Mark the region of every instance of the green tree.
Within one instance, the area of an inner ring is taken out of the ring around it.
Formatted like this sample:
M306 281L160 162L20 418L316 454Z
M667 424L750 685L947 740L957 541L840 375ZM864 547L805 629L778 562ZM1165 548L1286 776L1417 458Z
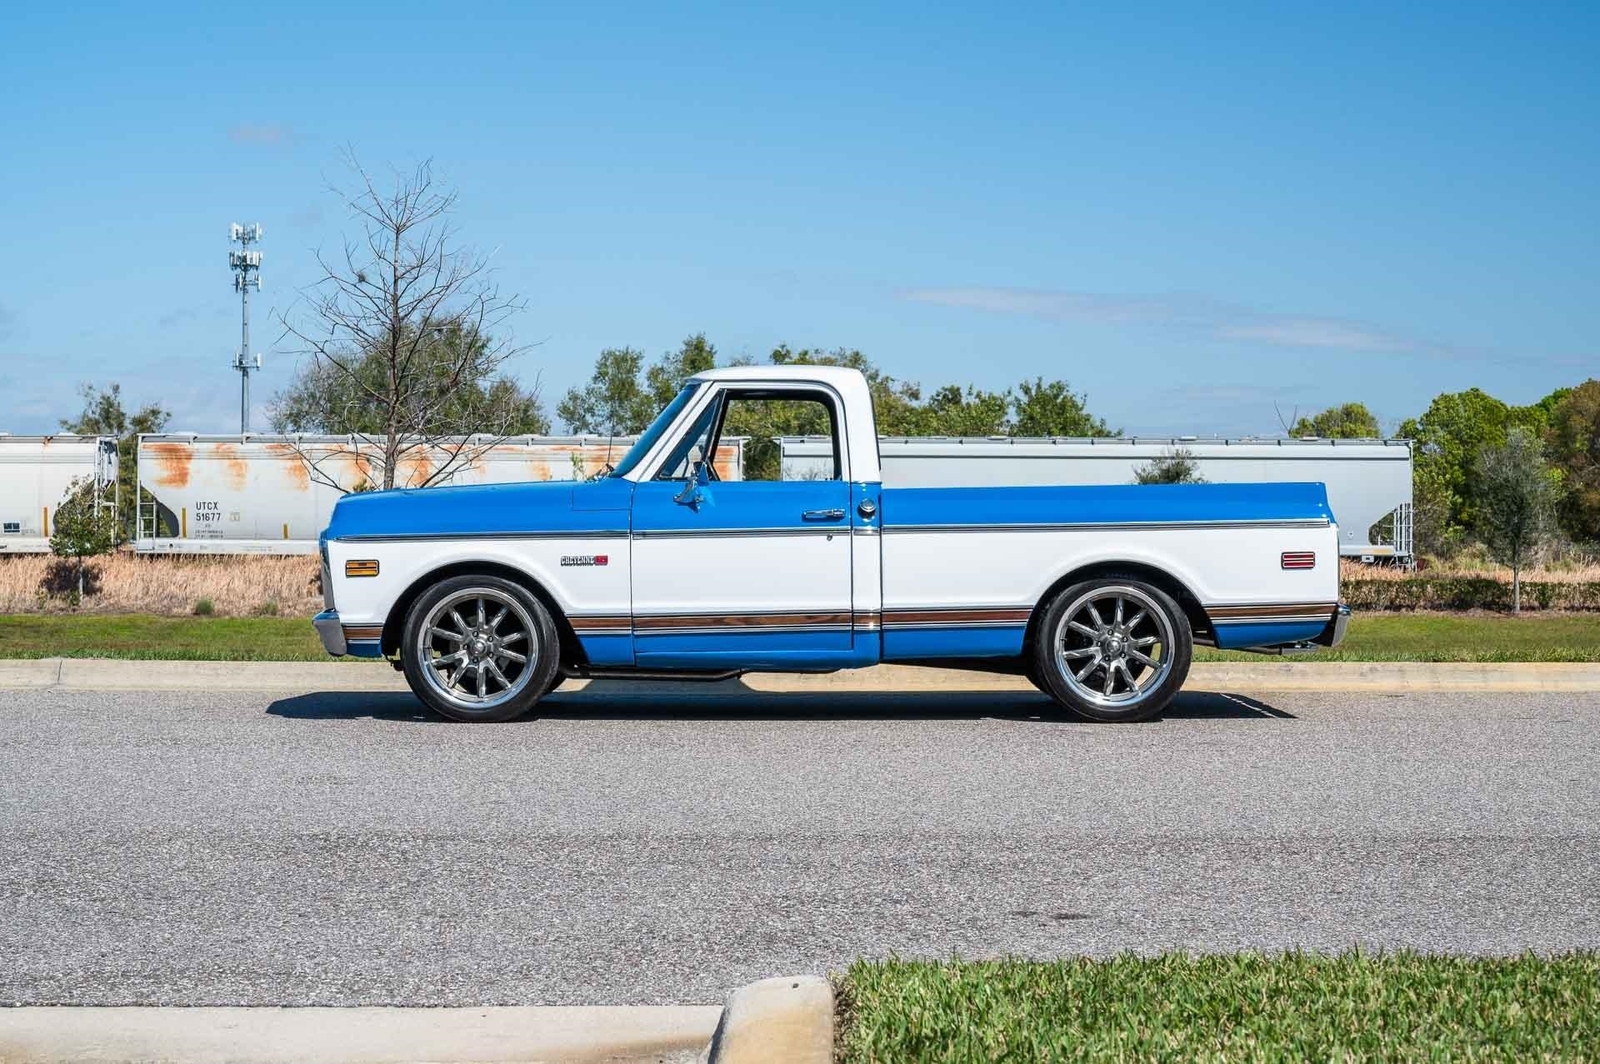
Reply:
M1008 428L1011 435L1027 437L1121 437L1121 430L1111 430L1103 419L1092 416L1086 408L1086 395L1072 392L1067 382L1059 380L1045 382L1041 376L1031 381L1021 381L1012 398L1013 418Z
M1520 612L1520 576L1523 567L1535 556L1550 534L1560 494L1559 475L1547 464L1539 438L1530 430L1520 426L1510 429L1503 444L1483 446L1476 460L1476 484L1479 497L1475 527L1492 557L1513 569L1513 612Z
M1473 525L1475 512L1474 464L1483 447L1503 444L1513 414L1510 406L1476 388L1462 392L1437 395L1421 418L1407 420L1400 428L1400 437L1415 440L1415 477L1425 488L1430 505L1438 509L1434 539L1439 546L1458 540L1461 528Z
M1182 447L1177 447L1141 466L1136 469L1134 483L1142 485L1161 484L1204 484L1207 480L1198 472L1198 464L1192 452Z
M1325 410L1309 418L1301 417L1292 428L1290 434L1297 437L1309 436L1338 439L1380 438L1382 434L1381 428L1375 416L1360 402L1351 402Z
M717 354L715 347L708 342L704 333L700 332L685 339L678 351L669 353L650 366L646 372L646 385L654 409L650 416L663 407L679 392L690 377L715 367Z
M924 436L991 436L1007 434L1009 413L1012 399L1010 392L986 392L969 385L965 389L953 384L937 388L909 414L905 435Z
M382 435L390 417L386 381L390 362L383 347L373 347L340 368L317 358L302 365L288 386L275 396L268 412L275 431L282 433L308 433ZM420 433L432 437L486 433L503 436L548 433L550 425L537 390L524 389L517 380L503 373L483 378L469 373L426 411L412 420ZM417 344L409 371L420 378L442 380L463 362L480 358L494 345L492 340L472 334L457 322L437 329Z
M61 430L87 436L113 436L117 438L118 466L118 507L116 519L124 539L135 536L139 501L154 500L147 491L141 500L137 488L137 437L142 433L158 433L166 429L171 414L157 403L147 402L130 414L124 407L119 384L114 382L103 390L87 383L80 386L79 392L84 402L83 410L76 418L59 420Z
M641 432L660 409L640 377L645 358L643 352L630 348L611 348L602 350L588 383L581 388L571 388L557 405L556 412L571 432L580 434L623 435Z
M76 567L77 595L80 601L84 593L84 559L106 554L114 549L118 541L118 520L114 510L100 500L93 477L80 477L71 482L66 495L58 505L53 516L50 542L51 552L61 559L70 559Z
M1546 437L1552 459L1563 476L1564 496L1561 512L1563 528L1573 539L1594 543L1600 542L1600 379L1591 379L1566 393L1552 408Z

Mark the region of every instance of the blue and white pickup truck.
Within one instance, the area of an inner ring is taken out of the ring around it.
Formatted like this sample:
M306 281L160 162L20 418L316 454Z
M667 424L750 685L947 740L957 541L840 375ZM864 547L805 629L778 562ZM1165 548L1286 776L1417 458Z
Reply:
M388 491L343 497L321 539L325 609L314 622L329 653L391 658L422 701L447 718L502 721L525 713L566 677L721 678L747 671L825 671L899 662L1020 672L1069 711L1104 722L1148 719L1160 713L1184 682L1195 643L1274 652L1336 645L1350 614L1339 602L1337 532L1320 484L951 488L898 488L881 483L873 407L867 383L857 371L831 366L719 368L693 377L615 466L592 480ZM809 414L833 439L832 476L792 481L720 481L710 462L733 410L775 402Z

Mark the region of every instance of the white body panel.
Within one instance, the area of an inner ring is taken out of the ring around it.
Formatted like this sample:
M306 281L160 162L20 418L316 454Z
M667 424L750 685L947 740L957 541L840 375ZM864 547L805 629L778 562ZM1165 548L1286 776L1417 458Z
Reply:
M942 487L1059 484L1132 484L1136 469L1181 447L1194 456L1200 476L1213 483L1313 482L1325 484L1331 509L1341 528L1340 553L1349 556L1411 556L1408 518L1412 499L1412 448L1406 440L1235 440L1062 438L1052 439L923 438L887 437L878 440L884 483L892 487ZM780 440L784 479L799 479L825 468L832 455L827 439L809 437ZM1398 511L1400 526L1392 542L1378 543L1368 538L1372 526Z
M645 538L633 542L633 605L637 614L661 614L706 612L747 613L794 611L849 611L851 607L851 537L847 528L832 537L804 534L755 537Z
M0 553L48 553L53 514L75 479L94 478L100 497L108 503L114 502L116 483L116 440L112 437L62 435L50 436L0 436Z
M381 625L396 601L414 581L432 571L459 562L490 562L526 572L546 588L563 612L569 615L626 615L629 610L630 539L625 533L615 537L527 538L481 539L446 541L422 540L395 542L331 541L328 546L337 607L346 625ZM377 577L353 579L343 576L346 560L378 558L381 569ZM562 567L561 560L564 556L606 554L610 562L604 567Z
M923 607L1033 606L1066 573L1101 562L1142 563L1175 576L1205 605L1336 602L1339 596L1334 528L1271 528L1019 531L948 532L899 532L890 525L883 534L883 608ZM1283 551L1316 551L1320 563L1313 569L1286 573L1278 562Z

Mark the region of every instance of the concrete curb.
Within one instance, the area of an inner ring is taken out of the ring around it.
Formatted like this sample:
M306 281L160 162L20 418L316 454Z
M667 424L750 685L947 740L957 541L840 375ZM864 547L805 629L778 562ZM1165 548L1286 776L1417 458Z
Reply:
M32 660L0 660L0 689L125 690L219 690L285 692L379 692L407 690L403 677L383 664L314 662L139 661L57 658ZM1567 692L1600 691L1600 663L1395 663L1263 661L1194 664L1185 689L1205 691L1446 691ZM883 666L825 674L754 673L735 681L701 683L597 681L596 693L641 695L668 692L681 696L733 697L755 693L1033 692L1033 688L1020 676L897 665ZM584 690L588 683L569 680L560 694Z
M489 1064L535 1061L557 1061L581 1064L670 1061L688 1063L712 1035L723 1009L714 1006L403 1008L286 1008L38 1007L0 1008L0 1061L96 1064L159 1061L226 1061L232 1064L262 1064L290 1060L312 1064L397 1064L420 1061Z
M815 976L795 976L766 979L740 988L729 996L714 1034L700 1060L701 1064L833 1064L834 1010L832 987L826 978Z

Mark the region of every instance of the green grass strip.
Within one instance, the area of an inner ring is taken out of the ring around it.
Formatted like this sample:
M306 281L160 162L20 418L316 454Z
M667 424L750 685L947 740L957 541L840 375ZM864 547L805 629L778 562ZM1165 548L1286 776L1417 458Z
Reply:
M931 963L894 960L856 963L838 980L842 1064L934 1064L940 1062L1146 1061L1587 1060L1600 1055L1600 955L1584 953L1552 957L1478 958L1352 952L1334 957L1307 953L1088 958L1046 962L1015 960Z
M308 619L267 617L237 618L75 614L0 615L0 655L8 658L83 657L138 659L253 661L297 661L356 660L328 658Z
M1457 662L1600 662L1600 613L1533 614L1517 616L1486 614L1356 614L1352 619L1344 642L1337 648L1295 657L1291 660ZM1261 662L1261 655L1223 652L1197 647L1195 661L1235 660Z

